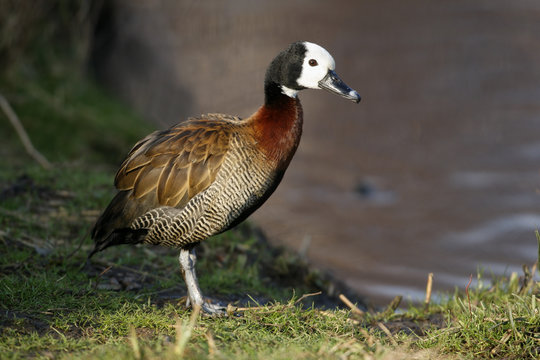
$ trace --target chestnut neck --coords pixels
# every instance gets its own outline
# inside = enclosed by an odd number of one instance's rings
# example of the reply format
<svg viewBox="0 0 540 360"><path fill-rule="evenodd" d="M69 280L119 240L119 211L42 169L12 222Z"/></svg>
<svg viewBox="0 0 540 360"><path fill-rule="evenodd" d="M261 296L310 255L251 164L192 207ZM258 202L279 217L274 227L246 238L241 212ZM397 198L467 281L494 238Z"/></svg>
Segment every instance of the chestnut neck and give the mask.
<svg viewBox="0 0 540 360"><path fill-rule="evenodd" d="M265 84L265 103L254 116L255 123L254 127L257 140L261 148L267 155L269 159L275 161L278 167L286 168L296 150L300 140L303 120L302 109L299 99L295 97L290 97L282 93L280 87L274 83L266 83Z"/></svg>

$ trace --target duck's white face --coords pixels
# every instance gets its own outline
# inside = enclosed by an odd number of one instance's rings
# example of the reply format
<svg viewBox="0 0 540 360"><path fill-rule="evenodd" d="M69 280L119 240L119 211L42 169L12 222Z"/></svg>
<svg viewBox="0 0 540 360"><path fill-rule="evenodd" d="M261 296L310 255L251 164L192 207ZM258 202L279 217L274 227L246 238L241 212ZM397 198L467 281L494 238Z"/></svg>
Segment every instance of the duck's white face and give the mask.
<svg viewBox="0 0 540 360"><path fill-rule="evenodd" d="M328 51L316 44L308 42L298 42L292 44L287 50L281 53L272 63L275 67L270 67L268 71L268 76L280 85L282 93L290 97L296 97L299 90L306 89L324 89L357 103L361 100L359 94L344 83L335 72L335 61ZM290 70L287 75L283 76L279 66L285 64L285 68Z"/></svg>
<svg viewBox="0 0 540 360"><path fill-rule="evenodd" d="M304 60L302 66L302 71L300 76L297 80L297 84L306 88L316 89L320 88L319 83L327 75L329 70L335 70L335 61L328 51L316 44L308 42L304 42L306 49Z"/></svg>

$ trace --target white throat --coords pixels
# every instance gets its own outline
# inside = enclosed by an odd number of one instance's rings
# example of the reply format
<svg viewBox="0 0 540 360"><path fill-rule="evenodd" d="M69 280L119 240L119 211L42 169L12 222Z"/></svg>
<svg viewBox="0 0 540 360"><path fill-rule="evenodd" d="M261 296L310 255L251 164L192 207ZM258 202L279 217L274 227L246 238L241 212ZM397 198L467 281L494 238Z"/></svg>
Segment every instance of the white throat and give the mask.
<svg viewBox="0 0 540 360"><path fill-rule="evenodd" d="M281 87L282 93L292 98L296 98L297 96L298 91L287 87L283 85L281 85Z"/></svg>

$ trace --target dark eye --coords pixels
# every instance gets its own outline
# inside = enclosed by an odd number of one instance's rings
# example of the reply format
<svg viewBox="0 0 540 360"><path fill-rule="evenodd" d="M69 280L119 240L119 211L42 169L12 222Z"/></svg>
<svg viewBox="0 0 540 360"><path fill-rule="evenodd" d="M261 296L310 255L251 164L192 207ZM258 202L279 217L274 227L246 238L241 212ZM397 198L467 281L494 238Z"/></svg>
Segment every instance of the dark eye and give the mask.
<svg viewBox="0 0 540 360"><path fill-rule="evenodd" d="M318 64L318 62L314 59L310 59L308 63L309 63L310 66L317 66Z"/></svg>

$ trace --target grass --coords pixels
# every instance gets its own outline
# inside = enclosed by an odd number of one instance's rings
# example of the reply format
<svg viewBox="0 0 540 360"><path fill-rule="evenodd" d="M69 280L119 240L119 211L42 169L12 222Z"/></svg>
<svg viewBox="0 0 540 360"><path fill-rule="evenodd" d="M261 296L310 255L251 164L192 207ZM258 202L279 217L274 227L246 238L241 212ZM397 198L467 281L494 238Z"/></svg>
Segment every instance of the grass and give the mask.
<svg viewBox="0 0 540 360"><path fill-rule="evenodd" d="M67 244L61 230L42 235L41 225L18 224L2 234L0 272L1 315L0 320L0 352L3 358L81 358L170 359L182 356L186 358L282 359L297 358L453 358L537 358L540 344L540 322L537 295L540 289L533 279L514 276L469 290L469 295L457 292L441 304L431 304L428 308L414 307L398 312L369 312L356 316L347 309L322 310L305 302L298 302L298 296L283 300L287 289L260 277L260 273L228 271L246 263L242 256L234 254L226 255L221 268L201 273L201 284L208 293L236 304L243 301L237 295L252 294L252 299L277 298L261 305L251 301L252 308L239 311L234 315L218 318L200 317L183 307L181 299L183 292L174 254L168 251L159 251L149 258L149 250L130 248L108 254L107 259L117 265L107 271L108 264L94 264L81 269L84 253L65 258L76 244ZM233 234L218 240L217 248L241 243L242 237ZM39 237L50 244L51 252L42 256L38 250L42 244L35 241ZM216 276L222 276L224 286L213 288ZM74 226L68 216L63 225ZM207 258L202 270L210 264ZM119 287L111 287L112 279ZM17 235L25 242L14 240Z"/></svg>
<svg viewBox="0 0 540 360"><path fill-rule="evenodd" d="M0 91L10 102L26 128L35 146L54 163L53 170L43 170L26 154L6 119L0 114L0 133L6 134L0 152L3 161L0 179L0 359L40 358L99 359L297 359L455 359L496 358L515 359L538 358L540 351L539 285L534 278L535 269L525 268L523 276L516 274L489 280L480 275L476 287L445 296L441 303L411 306L396 311L395 306L380 310L352 311L335 297L342 291L355 302L361 301L330 277L312 268L297 254L270 246L258 230L248 223L202 244L197 268L202 289L207 295L238 308L228 316L217 318L198 316L197 312L185 309L185 292L174 250L148 247L116 247L99 254L87 265L86 256L92 245L87 238L88 230L114 193L112 182L115 168L131 145L153 129L69 64L57 63L46 70L22 64L0 78Z"/></svg>

